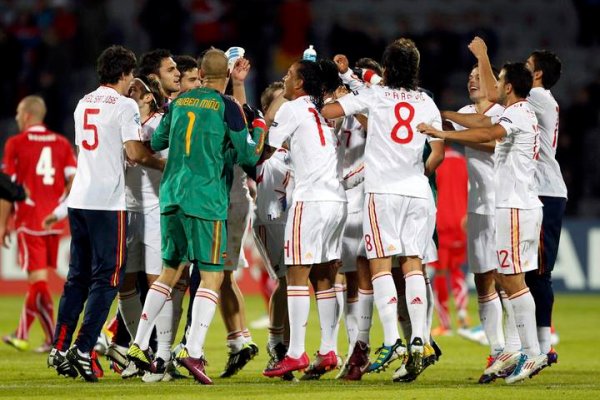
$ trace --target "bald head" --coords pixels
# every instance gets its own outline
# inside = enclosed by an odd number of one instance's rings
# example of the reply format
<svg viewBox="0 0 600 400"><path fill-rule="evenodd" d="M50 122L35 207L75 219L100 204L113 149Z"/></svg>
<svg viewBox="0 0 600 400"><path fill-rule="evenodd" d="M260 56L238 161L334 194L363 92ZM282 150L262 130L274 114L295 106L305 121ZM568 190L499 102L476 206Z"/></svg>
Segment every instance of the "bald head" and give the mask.
<svg viewBox="0 0 600 400"><path fill-rule="evenodd" d="M222 50L216 49L209 49L204 55L201 62L201 75L203 79L226 79L228 76L228 60L225 54Z"/></svg>
<svg viewBox="0 0 600 400"><path fill-rule="evenodd" d="M30 126L43 123L47 111L45 103L42 97L34 95L27 96L21 100L17 108L17 113L16 118L19 129L23 130Z"/></svg>

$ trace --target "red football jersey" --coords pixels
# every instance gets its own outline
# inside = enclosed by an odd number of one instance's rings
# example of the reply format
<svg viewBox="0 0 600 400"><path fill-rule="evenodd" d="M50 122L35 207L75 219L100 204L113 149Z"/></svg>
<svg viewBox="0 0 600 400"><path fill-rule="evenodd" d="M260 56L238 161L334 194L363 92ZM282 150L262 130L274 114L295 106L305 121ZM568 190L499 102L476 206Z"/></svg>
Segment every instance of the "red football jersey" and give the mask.
<svg viewBox="0 0 600 400"><path fill-rule="evenodd" d="M3 164L4 172L26 188L29 195L27 200L15 203L16 212L15 221L16 230L31 234L38 234L61 233L61 229L44 230L42 223L45 217L51 213L58 205L65 192L66 177L74 174L76 169L76 161L72 147L65 137L49 130L45 126L35 125L29 127L24 131L8 139L5 145Z"/></svg>
<svg viewBox="0 0 600 400"><path fill-rule="evenodd" d="M447 146L445 147L445 158L441 165L436 169L436 181L438 193L437 210L437 229L440 247L461 247L466 245L466 238L465 227L462 226L467 212L468 178L465 157L460 153Z"/></svg>

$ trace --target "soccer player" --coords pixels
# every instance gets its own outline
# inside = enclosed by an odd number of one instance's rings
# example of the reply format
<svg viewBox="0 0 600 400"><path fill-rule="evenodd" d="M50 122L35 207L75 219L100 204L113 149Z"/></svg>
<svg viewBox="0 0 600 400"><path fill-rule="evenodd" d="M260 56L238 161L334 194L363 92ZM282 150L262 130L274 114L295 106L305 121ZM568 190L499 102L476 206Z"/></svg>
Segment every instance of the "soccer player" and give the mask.
<svg viewBox="0 0 600 400"><path fill-rule="evenodd" d="M451 330L450 317L448 305L448 277L450 277L450 283L459 321L459 329L467 330L468 326L467 317L467 308L468 292L462 268L466 258L466 243L465 226L466 222L468 182L467 173L467 164L464 156L449 146L445 146L444 162L436 171L436 183L438 194L437 212L438 254L438 261L429 264L435 269L434 280L435 299L440 325L432 332L432 336L450 334Z"/></svg>
<svg viewBox="0 0 600 400"><path fill-rule="evenodd" d="M244 367L251 360L258 354L259 349L253 341L246 322L244 298L233 273L240 267L245 268L247 264L243 247L248 231L253 201L249 191L246 174L241 167L228 162L225 167L225 171L229 200L227 224L227 242L226 255L224 259L224 276L221 288L221 300L219 304L221 315L227 331L227 345L229 349L228 360L220 377L231 377ZM233 97L240 104L244 105L245 113L248 108L244 83L250 70L250 63L246 58L233 56L230 48L225 54L228 58L228 69ZM252 120L255 116L245 118Z"/></svg>
<svg viewBox="0 0 600 400"><path fill-rule="evenodd" d="M53 302L47 283L49 270L56 268L59 240L63 229L60 225L47 229L43 223L45 218L53 213L63 199L67 196L76 168L76 163L72 147L66 138L59 134L48 130L43 123L46 112L46 104L40 96L27 96L18 103L16 119L20 132L6 141L3 161L4 171L14 181L25 186L28 191L28 198L15 204L16 211L15 224L17 234L20 265L27 273L29 285L16 334L4 336L3 341L19 350L27 350L29 346L28 337L30 328L35 318L39 318L45 337L44 342L35 352L50 352L54 327ZM4 245L9 234L7 226L11 203L2 200L0 214L0 239Z"/></svg>
<svg viewBox="0 0 600 400"><path fill-rule="evenodd" d="M539 123L540 137L539 155L536 182L540 199L543 204L543 216L540 236L538 266L537 270L527 272L525 276L527 285L530 289L536 304L536 317L538 337L542 353L547 354L549 365L557 362L558 357L551 345L552 310L554 299L551 276L557 256L561 232L562 220L567 200L567 189L556 158L556 150L558 141L559 119L559 107L550 90L556 84L561 74L561 62L557 55L548 51L533 51L527 60L526 65L533 75L533 86L527 99L536 114Z"/></svg>
<svg viewBox="0 0 600 400"><path fill-rule="evenodd" d="M154 157L140 141L140 118L137 103L127 97L136 63L135 55L131 51L120 46L111 46L103 51L97 62L97 71L101 86L81 99L74 113L76 142L79 149L76 173L68 201L71 236L71 257L67 279L60 302L53 345L48 360L48 365L56 368L59 374L74 376L78 373L87 381L98 381L91 367L90 353L96 342L122 279L126 257L126 232L125 155L133 162L159 170L164 167L164 161ZM73 347L69 348L81 311L85 308L83 320Z"/></svg>
<svg viewBox="0 0 600 400"><path fill-rule="evenodd" d="M491 365L496 357L504 350L514 352L520 350L520 342L514 321L512 306L506 307L508 316L506 333L511 335L505 344L502 329L502 304L496 288L495 278L497 267L495 217L494 158L495 141L482 144L464 143L467 162L469 185L467 211L468 262L470 270L474 273L474 279L478 297L479 318L490 346L490 354L487 367ZM487 99L487 88L481 84L479 68L476 64L469 74L467 87L472 104L465 106L456 112L442 111L442 117L452 122L454 129L458 131L466 129L460 122L467 124L471 114L479 114L496 118L504 112L504 107ZM516 341L510 339L516 332ZM494 70L494 76L498 75Z"/></svg>
<svg viewBox="0 0 600 400"><path fill-rule="evenodd" d="M335 65L326 59L318 62L303 60L291 65L284 79L284 95L287 100L278 110L269 132L269 145L280 149L286 142L291 154L295 184L285 230L285 263L288 267L287 282L288 311L290 327L290 344L285 358L263 372L268 377L281 377L291 372L309 367L309 359L305 351L305 338L310 305L308 281L310 274L315 292L321 329L321 343L315 359L307 372L321 375L337 366L334 335L337 322L337 302L333 285L341 248L341 240L346 214L346 197L338 173L337 138L319 111L322 107L324 94L333 92L341 84Z"/></svg>
<svg viewBox="0 0 600 400"><path fill-rule="evenodd" d="M157 49L146 53L141 56L137 70L137 75L141 75L146 76L151 79L155 79L159 81L164 95L167 101L172 100L181 90L181 84L180 82L181 74L170 52L164 49Z"/></svg>
<svg viewBox="0 0 600 400"><path fill-rule="evenodd" d="M428 223L429 210L436 209L427 177L441 163L443 151L435 151L424 164L422 157L426 139L415 134L417 123L426 122L441 128L441 119L439 111L429 96L417 90L417 80L419 68L419 52L411 40L402 38L388 45L383 56L384 86L375 85L351 95L340 98L337 102L325 106L322 114L327 118L335 118L345 115L368 112L368 138L365 150L365 197L363 224L363 234L371 271L375 302L384 330L384 343L378 351L378 358L369 366L369 371L379 371L396 359L406 360L407 350L399 336L397 310L398 297L392 274L392 256L401 256L402 271L406 280L406 301L413 328L410 347L415 366L422 366L424 329L427 311L426 287L422 267L422 262L426 248L433 234L433 224ZM443 142L433 140L431 145L443 150Z"/></svg>
<svg viewBox="0 0 600 400"><path fill-rule="evenodd" d="M127 257L125 276L118 295L119 310L131 339L135 336L142 308L136 285L139 273L145 273L149 287L158 277L162 269L160 258L161 243L160 238L160 215L158 194L162 172L138 165L128 165L125 173L126 198L128 215L127 228ZM144 143L149 142L163 115L160 105L164 103L159 82L140 75L133 80L128 96L136 102L140 113L141 129L141 138ZM170 313L165 310L165 314L157 319L157 359L166 364L170 361L171 355L170 349L172 342L172 319L173 313L171 308ZM107 356L124 368L127 366L126 348L112 342L107 349ZM143 375L143 381L161 380L164 376L164 365L157 368L155 374L149 372ZM160 158L167 158L167 150L155 154ZM121 375L128 378L127 371Z"/></svg>
<svg viewBox="0 0 600 400"><path fill-rule="evenodd" d="M293 180L289 150L283 148L277 149L267 145L263 154L263 159L257 164L256 193L256 216L253 222L253 232L256 245L263 259L270 278L277 281L277 286L271 294L269 301L269 319L267 351L270 358L266 368L268 369L284 358L287 351L286 334L287 305L286 300L287 283L285 277L287 271L284 260L284 243L285 227L293 186ZM278 81L269 85L261 95L261 108L265 114L269 111L275 99L283 94L284 87L282 82ZM289 326L287 326L287 339L289 339Z"/></svg>
<svg viewBox="0 0 600 400"><path fill-rule="evenodd" d="M223 279L223 258L226 246L227 188L222 175L226 157L231 155L224 150L231 146L236 150L238 163L253 167L262 152L264 121L260 119L254 121L253 139L249 135L240 107L228 97L222 95L227 79L227 59L221 50L211 49L204 55L200 70L205 86L184 93L170 104L169 111L163 118L151 140L152 150L159 151L169 148L169 156L160 187L161 233L163 268L159 277L151 287L145 302L136 337L128 352L128 357L142 369L150 369L150 359L147 353L149 338L156 318L169 298L173 286L179 279L188 262L194 262L200 270L201 282L193 305L192 320L186 345L177 355L178 362L189 370L196 380L203 384L211 384L212 380L206 375L203 347L209 325L214 315L219 296L218 292Z"/></svg>
<svg viewBox="0 0 600 400"><path fill-rule="evenodd" d="M501 285L507 293L514 311L522 347L521 352L502 352L495 359L493 364L484 371L484 375L499 376L510 366L514 366L512 373L506 377L506 383L513 383L531 376L546 365L547 355L541 353L537 337L535 317L535 302L525 282L525 272L537 269L537 253L542 214L542 205L538 198L535 183L536 160L538 155L538 129L535 114L525 99L531 88L533 77L522 62L503 65L497 84L498 101L506 107L502 115L497 121L483 115L472 115L468 125L477 127L458 132L444 132L422 123L417 128L425 134L449 140L457 139L463 142L484 143L496 140L495 176L496 244ZM479 62L481 79L493 79L485 44L481 39L475 38L469 47Z"/></svg>
<svg viewBox="0 0 600 400"><path fill-rule="evenodd" d="M178 95L187 91L201 86L197 61L193 57L186 55L180 55L172 57L180 74L179 82L180 84L180 89Z"/></svg>

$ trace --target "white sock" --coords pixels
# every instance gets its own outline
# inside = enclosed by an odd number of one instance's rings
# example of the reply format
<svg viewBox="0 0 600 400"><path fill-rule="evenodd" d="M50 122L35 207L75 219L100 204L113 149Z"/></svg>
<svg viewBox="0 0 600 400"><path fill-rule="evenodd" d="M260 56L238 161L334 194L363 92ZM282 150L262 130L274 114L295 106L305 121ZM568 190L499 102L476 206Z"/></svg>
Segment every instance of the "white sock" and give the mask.
<svg viewBox="0 0 600 400"><path fill-rule="evenodd" d="M412 271L405 275L406 301L412 327L411 339L411 343L415 338L419 338L424 341L424 331L427 315L427 294L424 277L422 271Z"/></svg>
<svg viewBox="0 0 600 400"><path fill-rule="evenodd" d="M408 309L406 301L406 293L398 293L398 318L404 339L409 342L412 334L412 327L410 317L408 313Z"/></svg>
<svg viewBox="0 0 600 400"><path fill-rule="evenodd" d="M335 283L334 287L336 299L336 313L338 317L336 323L333 334L334 340L334 351L337 355L338 353L337 345L341 318L346 316L347 308L347 292L346 285L342 283Z"/></svg>
<svg viewBox="0 0 600 400"><path fill-rule="evenodd" d="M245 339L242 331L236 331L232 332L229 332L227 336L227 345L230 349L232 353L236 353L240 351L243 347L245 343Z"/></svg>
<svg viewBox="0 0 600 400"><path fill-rule="evenodd" d="M169 361L171 357L171 346L173 342L173 332L172 328L173 324L173 302L171 298L168 298L162 308L155 321L155 325L157 334L157 352L156 357L161 358L166 361Z"/></svg>
<svg viewBox="0 0 600 400"><path fill-rule="evenodd" d="M320 354L324 355L331 351L337 351L336 347L337 337L333 337L337 331L336 326L338 326L338 304L334 287L326 290L315 292L321 330L321 341L319 351Z"/></svg>
<svg viewBox="0 0 600 400"><path fill-rule="evenodd" d="M397 318L397 305L398 301L396 288L391 273L387 272L383 272L376 275L372 278L372 282L374 291L374 299L384 331L384 345L391 346L396 343L399 337Z"/></svg>
<svg viewBox="0 0 600 400"><path fill-rule="evenodd" d="M510 303L512 304L515 315L515 320L522 346L520 350L528 356L538 356L540 353L540 348L538 340L535 313L535 303L533 297L530 292L529 288L525 288L509 297Z"/></svg>
<svg viewBox="0 0 600 400"><path fill-rule="evenodd" d="M148 347L148 343L155 324L155 321L167 299L170 297L171 288L167 285L159 282L154 282L151 286L146 297L140 320L134 341L142 350L146 350Z"/></svg>
<svg viewBox="0 0 600 400"><path fill-rule="evenodd" d="M502 352L504 348L504 338L502 328L502 305L498 293L494 291L493 293L478 297L478 304L479 318L490 345L490 354L494 356Z"/></svg>
<svg viewBox="0 0 600 400"><path fill-rule="evenodd" d="M518 331L516 326L514 310L508 298L507 294L503 290L500 293L503 307L506 314L506 318L504 320L504 332L505 342L504 351L509 352L517 352L521 350L521 342Z"/></svg>
<svg viewBox="0 0 600 400"><path fill-rule="evenodd" d="M372 322L373 304L374 298L372 290L365 290L359 289L357 308L357 327L358 331L356 341L360 340L368 345L370 341L370 331Z"/></svg>
<svg viewBox="0 0 600 400"><path fill-rule="evenodd" d="M184 279L180 279L176 284L171 293L171 295L173 306L172 331L173 341L176 337L180 323L181 318L183 309L182 307L183 299L185 295L187 288L187 281Z"/></svg>
<svg viewBox="0 0 600 400"><path fill-rule="evenodd" d="M551 327L542 327L538 326L537 329L537 334L541 353L546 354L550 353L551 347Z"/></svg>
<svg viewBox="0 0 600 400"><path fill-rule="evenodd" d="M139 295L136 289L131 290L131 291L123 293L119 293L118 298L118 307L124 322L127 330L133 339L136 335L138 326L142 312L142 306Z"/></svg>
<svg viewBox="0 0 600 400"><path fill-rule="evenodd" d="M191 358L199 358L203 356L203 346L206 338L207 332L213 318L216 308L218 302L219 294L209 289L201 287L197 290L193 306L191 326L188 335L188 339L186 344L186 348Z"/></svg>
<svg viewBox="0 0 600 400"><path fill-rule="evenodd" d="M288 310L290 329L290 340L287 355L292 358L299 358L305 353L305 341L306 329L310 308L310 303L309 290L308 286L287 286L287 292Z"/></svg>
<svg viewBox="0 0 600 400"><path fill-rule="evenodd" d="M435 303L434 295L430 279L427 277L425 277L426 291L427 304L427 308L426 321L424 331L425 339L423 337L424 343L430 344L431 340L431 333Z"/></svg>
<svg viewBox="0 0 600 400"><path fill-rule="evenodd" d="M248 328L244 328L242 331L243 339L244 339L244 343L251 343L253 342L251 333Z"/></svg>
<svg viewBox="0 0 600 400"><path fill-rule="evenodd" d="M348 341L349 345L348 355L350 355L353 349L355 343L357 339L358 331L358 320L359 316L358 297L353 299L348 299L347 302L345 323L348 337Z"/></svg>

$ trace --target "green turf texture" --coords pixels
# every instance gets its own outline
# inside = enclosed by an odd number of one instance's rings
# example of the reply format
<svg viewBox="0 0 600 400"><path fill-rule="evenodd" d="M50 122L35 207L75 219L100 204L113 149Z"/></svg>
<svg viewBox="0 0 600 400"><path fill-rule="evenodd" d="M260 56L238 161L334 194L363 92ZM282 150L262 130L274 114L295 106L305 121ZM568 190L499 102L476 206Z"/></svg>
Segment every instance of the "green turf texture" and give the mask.
<svg viewBox="0 0 600 400"><path fill-rule="evenodd" d="M600 295L558 295L555 304L555 322L561 341L557 348L560 362L527 382L511 386L507 385L501 380L489 385L478 385L477 380L484 367L488 348L455 336L438 338L444 354L439 362L425 371L417 381L409 384L392 383L391 376L394 368L382 373L365 376L362 382L343 382L332 380L336 372L325 375L321 381L301 382L288 382L262 377L261 372L267 361L265 347L267 330L253 330L253 337L262 352L237 375L229 379L217 378L226 362L225 331L218 312L210 329L205 349L209 364L207 372L214 380L214 386L202 386L189 379L172 382L146 384L139 379L125 381L108 369L108 363L103 359L102 364L105 369L105 377L95 384L57 376L55 371L46 367L46 356L28 352L19 352L0 342L0 398L14 399L37 398L68 399L188 399L192 396L205 396L209 399L298 399L302 398L335 400L356 399L368 400L389 399L478 399L515 400L520 399L547 400L600 399L600 358L598 354L598 339L600 332ZM1 297L0 332L4 334L12 331L16 326L22 303L22 297ZM319 331L316 308L313 300L307 336L307 349L310 355L318 349ZM248 297L247 302L248 320L256 319L264 313L264 302L258 297ZM372 343L379 344L382 340L380 324L376 314L373 320ZM41 341L41 330L36 320L31 335L31 347L36 347ZM343 326L340 335L340 354L347 351ZM477 321L476 304L471 300L470 308L472 320Z"/></svg>

